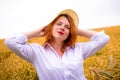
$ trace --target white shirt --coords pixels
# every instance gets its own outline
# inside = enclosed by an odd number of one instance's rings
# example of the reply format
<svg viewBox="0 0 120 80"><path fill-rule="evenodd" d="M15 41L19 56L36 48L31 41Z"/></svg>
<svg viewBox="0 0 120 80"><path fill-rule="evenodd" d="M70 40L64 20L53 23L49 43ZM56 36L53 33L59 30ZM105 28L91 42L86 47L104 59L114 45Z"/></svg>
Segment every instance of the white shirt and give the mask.
<svg viewBox="0 0 120 80"><path fill-rule="evenodd" d="M91 37L91 41L87 42L80 42L75 44L75 47L70 46L70 47L67 48L62 57L59 56L56 52L51 46L50 44L46 44L43 46L39 44L31 43L26 42L28 41L28 40L26 35L20 34L9 38L5 40L5 43L11 50L24 59L28 61L34 65L36 69L38 76L40 80L86 80L85 76L84 75L83 63L84 59L94 54L95 53L107 44L109 40L109 36L104 33L104 31L102 31L96 34ZM45 46L48 46L49 48L50 49L46 49Z"/></svg>

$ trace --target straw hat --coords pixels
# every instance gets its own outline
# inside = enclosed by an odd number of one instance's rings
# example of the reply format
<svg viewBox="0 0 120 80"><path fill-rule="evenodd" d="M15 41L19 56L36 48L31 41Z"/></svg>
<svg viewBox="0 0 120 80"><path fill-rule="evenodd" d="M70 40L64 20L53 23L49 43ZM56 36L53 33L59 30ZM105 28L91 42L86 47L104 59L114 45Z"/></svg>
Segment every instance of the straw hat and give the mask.
<svg viewBox="0 0 120 80"><path fill-rule="evenodd" d="M64 14L66 14L70 16L73 20L75 24L76 27L78 27L79 22L79 18L76 12L71 9L66 9L62 11L57 15Z"/></svg>

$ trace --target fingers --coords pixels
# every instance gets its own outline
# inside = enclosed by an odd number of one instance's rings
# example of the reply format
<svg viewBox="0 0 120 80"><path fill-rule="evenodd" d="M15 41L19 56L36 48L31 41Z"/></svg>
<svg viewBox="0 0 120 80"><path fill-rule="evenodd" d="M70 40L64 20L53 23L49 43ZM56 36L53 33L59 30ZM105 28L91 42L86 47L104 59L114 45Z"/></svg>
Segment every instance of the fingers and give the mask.
<svg viewBox="0 0 120 80"><path fill-rule="evenodd" d="M39 33L39 36L42 37L46 35L48 31L48 30L47 26L43 26L45 27L42 27Z"/></svg>

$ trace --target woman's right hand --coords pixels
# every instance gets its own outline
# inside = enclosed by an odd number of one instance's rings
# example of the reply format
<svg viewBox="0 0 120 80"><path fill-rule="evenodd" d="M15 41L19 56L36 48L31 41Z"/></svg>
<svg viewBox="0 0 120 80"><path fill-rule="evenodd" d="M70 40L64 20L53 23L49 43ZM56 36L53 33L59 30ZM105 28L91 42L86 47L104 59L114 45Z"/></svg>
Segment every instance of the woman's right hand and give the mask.
<svg viewBox="0 0 120 80"><path fill-rule="evenodd" d="M30 39L36 37L42 37L46 34L47 26L43 26L45 27L41 27L33 31L24 33L26 36L27 34L28 39Z"/></svg>
<svg viewBox="0 0 120 80"><path fill-rule="evenodd" d="M43 27L39 29L38 30L38 31L35 37L42 37L46 34L47 26L46 26L44 27Z"/></svg>

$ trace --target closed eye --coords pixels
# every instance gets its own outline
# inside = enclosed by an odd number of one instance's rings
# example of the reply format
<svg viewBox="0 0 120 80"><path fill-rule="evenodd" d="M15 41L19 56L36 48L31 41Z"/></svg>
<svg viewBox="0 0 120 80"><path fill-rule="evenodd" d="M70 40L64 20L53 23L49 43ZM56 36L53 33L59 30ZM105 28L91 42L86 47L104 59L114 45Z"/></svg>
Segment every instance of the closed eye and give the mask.
<svg viewBox="0 0 120 80"><path fill-rule="evenodd" d="M70 26L69 25L65 25L66 30L67 29L70 29Z"/></svg>
<svg viewBox="0 0 120 80"><path fill-rule="evenodd" d="M63 25L61 23L57 23L57 25Z"/></svg>
<svg viewBox="0 0 120 80"><path fill-rule="evenodd" d="M57 22L56 25L61 26L64 24L61 22ZM64 26L66 29L70 29L70 25L66 25Z"/></svg>

